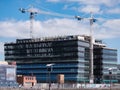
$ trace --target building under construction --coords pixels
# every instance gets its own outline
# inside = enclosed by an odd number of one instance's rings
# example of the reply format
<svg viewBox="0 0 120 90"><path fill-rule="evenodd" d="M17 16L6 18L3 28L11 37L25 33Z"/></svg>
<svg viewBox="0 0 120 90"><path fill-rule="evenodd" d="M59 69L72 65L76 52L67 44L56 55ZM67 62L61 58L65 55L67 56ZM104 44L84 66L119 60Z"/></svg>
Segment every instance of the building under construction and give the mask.
<svg viewBox="0 0 120 90"><path fill-rule="evenodd" d="M75 36L69 36L53 37L41 38L21 39L17 39L16 42L9 43L5 43L4 47L5 53L5 60L9 62L14 61L16 61L17 65L17 74L20 75L32 75L36 76L37 82L44 83L50 82L49 81L49 77L48 73L47 64L54 64L51 68L51 82L57 82L57 75L62 74L64 75L65 83L89 83L90 75L90 38L91 37L87 36L73 35ZM94 48L93 50L94 56L94 71L94 82L97 83L109 83L110 81L115 82L117 82L116 78L117 70L117 50L115 49L109 48L105 45L103 44L101 40L95 40L93 44ZM112 76L110 79L110 76L108 68L114 68L112 71Z"/></svg>

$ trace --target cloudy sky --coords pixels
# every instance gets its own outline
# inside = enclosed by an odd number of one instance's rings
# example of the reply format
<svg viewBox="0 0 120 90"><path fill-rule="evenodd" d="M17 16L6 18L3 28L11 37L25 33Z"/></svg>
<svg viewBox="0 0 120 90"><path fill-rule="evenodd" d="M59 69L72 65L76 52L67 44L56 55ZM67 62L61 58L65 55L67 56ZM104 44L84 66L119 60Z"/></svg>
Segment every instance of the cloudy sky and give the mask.
<svg viewBox="0 0 120 90"><path fill-rule="evenodd" d="M94 37L97 39L102 39L104 43L108 45L108 47L118 49L118 61L120 64L120 0L0 0L0 50L0 60L4 60L4 46L3 48L4 43L9 42L14 42L18 38L29 38L30 34L30 29L29 12L23 13L19 12L19 8L24 8L29 11L33 6L33 10L38 12L39 13L35 15L35 20L33 24L33 36L36 37L60 36L69 35L79 35L84 34L89 35L89 31L90 27L89 22L90 12L92 12L95 19L96 17L97 21L93 26L94 33ZM85 19L78 21L73 17L77 15L78 15Z"/></svg>

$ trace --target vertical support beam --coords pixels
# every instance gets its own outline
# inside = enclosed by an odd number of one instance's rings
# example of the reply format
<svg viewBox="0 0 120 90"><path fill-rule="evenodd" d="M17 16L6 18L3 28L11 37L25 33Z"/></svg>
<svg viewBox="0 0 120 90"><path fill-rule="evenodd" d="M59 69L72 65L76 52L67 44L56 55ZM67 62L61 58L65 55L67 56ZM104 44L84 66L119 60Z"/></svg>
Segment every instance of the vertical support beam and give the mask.
<svg viewBox="0 0 120 90"><path fill-rule="evenodd" d="M91 11L90 25L90 83L94 83L94 70L93 63L94 65L93 60L93 28L92 30L93 21L93 19L94 21L93 16Z"/></svg>
<svg viewBox="0 0 120 90"><path fill-rule="evenodd" d="M33 33L33 25L35 13L36 14L39 12L37 11L32 7L28 9L20 8L19 10L23 13L29 12L30 14L30 18L29 16L30 20L30 38L33 38L32 31Z"/></svg>
<svg viewBox="0 0 120 90"><path fill-rule="evenodd" d="M52 66L55 64L49 64L45 65L47 66L48 73L48 77L49 81L48 80L49 84L49 90L51 90L51 78Z"/></svg>
<svg viewBox="0 0 120 90"><path fill-rule="evenodd" d="M30 37L33 38L33 27L34 17L34 13L32 11L30 14Z"/></svg>
<svg viewBox="0 0 120 90"><path fill-rule="evenodd" d="M49 71L49 72L48 75L49 73L48 79L49 77L49 90L51 90L51 71ZM51 67L50 66L50 68L51 68Z"/></svg>
<svg viewBox="0 0 120 90"><path fill-rule="evenodd" d="M93 83L94 83L94 69L93 65L94 67L93 63L94 65L93 60L93 39L94 41L93 36L93 32L92 27L94 22L96 22L96 19L93 18L93 15L91 11L91 17L89 19L87 18L90 22L90 43L89 41L90 45L90 48L89 46L90 50L89 53L90 51L90 76L89 74L90 81L88 82ZM76 16L74 17L79 20L86 19L79 16Z"/></svg>
<svg viewBox="0 0 120 90"><path fill-rule="evenodd" d="M110 84L110 90L111 90L112 80L112 68L109 68L109 72Z"/></svg>

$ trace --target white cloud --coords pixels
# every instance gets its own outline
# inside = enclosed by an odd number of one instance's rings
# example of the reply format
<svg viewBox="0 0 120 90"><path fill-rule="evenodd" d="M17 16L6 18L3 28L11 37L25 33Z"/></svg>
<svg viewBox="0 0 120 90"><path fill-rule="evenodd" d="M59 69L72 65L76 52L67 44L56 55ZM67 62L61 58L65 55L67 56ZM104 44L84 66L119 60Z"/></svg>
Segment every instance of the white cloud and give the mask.
<svg viewBox="0 0 120 90"><path fill-rule="evenodd" d="M35 21L34 24L34 28L33 33L34 37L38 37L51 36L66 35L83 34L89 34L89 22L88 20L84 20L79 22L76 20L72 19L68 19L62 18L64 19L53 18L55 19L51 19L44 21ZM1 29L0 37L11 38L25 38L29 37L30 33L30 25L29 21L17 21L13 20L11 21L1 21L0 24L0 31ZM120 19L116 19L112 20L106 20L108 21L102 20L101 24L98 23L94 24L95 35L96 37L100 35L102 35L102 38L106 38L106 36L110 38L111 37L120 37L120 33L119 29L120 27L119 22L120 24ZM109 34L107 33L109 30Z"/></svg>
<svg viewBox="0 0 120 90"><path fill-rule="evenodd" d="M35 21L33 25L34 28L33 33L35 37L46 36L62 35L71 34L80 34L84 32L83 30L87 29L86 28L85 24L84 26L80 23L77 22L77 21L69 19L65 19L65 18L63 19L50 19L46 21L40 22L42 21ZM1 21L0 24L0 31L1 29L0 37L11 38L24 38L29 37L30 31L30 22L28 21L17 21L13 20L11 21Z"/></svg>
<svg viewBox="0 0 120 90"><path fill-rule="evenodd" d="M98 14L99 12L99 14L104 13L108 13L106 12L110 13L119 14L120 10L119 11L120 0L96 0L98 1L94 0L47 0L50 2L62 2L68 4L63 7L65 9L70 9L81 12L81 11L85 13L89 13L90 11L94 11L93 12ZM79 8L78 6L72 6L74 7L68 6L70 5L66 2L73 3L78 3L79 4ZM115 8L111 10L110 9L110 8Z"/></svg>
<svg viewBox="0 0 120 90"><path fill-rule="evenodd" d="M77 34L83 34L85 29L87 32L87 28L85 26L81 27L83 25L74 20L68 19L49 19L49 20L42 22L41 23L41 29L34 33L38 34L36 33L42 34L40 35L43 36L57 36L62 35L60 36L64 35ZM39 35L36 36L38 37Z"/></svg>
<svg viewBox="0 0 120 90"><path fill-rule="evenodd" d="M98 1L94 0L46 0L49 2L73 2L71 3L75 2L86 5L104 5L110 7L115 5L119 5L120 4L120 0L96 0Z"/></svg>
<svg viewBox="0 0 120 90"><path fill-rule="evenodd" d="M120 37L120 28L119 30L120 27L119 22L120 24L120 19L114 19L112 20L108 20L103 22L102 25L97 25L96 28L95 33L97 38L101 38L102 39L107 38L111 38Z"/></svg>
<svg viewBox="0 0 120 90"><path fill-rule="evenodd" d="M59 2L61 0L46 0L49 2Z"/></svg>
<svg viewBox="0 0 120 90"><path fill-rule="evenodd" d="M120 23L120 19L112 19L114 20L109 20L103 25L106 26L113 30L114 29L120 30L119 26L120 28L120 24L118 23Z"/></svg>
<svg viewBox="0 0 120 90"><path fill-rule="evenodd" d="M26 22L22 21L16 21L13 20L9 21L1 21L0 24L0 31L1 29L0 37L8 37L12 38L13 36L13 38L22 37L26 37L26 35L29 36L25 33L28 33L29 27L29 21L24 21Z"/></svg>
<svg viewBox="0 0 120 90"><path fill-rule="evenodd" d="M68 9L69 5L64 5L63 9L65 10Z"/></svg>
<svg viewBox="0 0 120 90"><path fill-rule="evenodd" d="M61 19L53 18L55 19L50 19L42 22L40 21L35 21L34 24L34 32L33 30L34 37L42 37L55 36L72 35L78 35L85 34L89 35L89 21L85 20L78 22L77 20L69 19L64 19L66 18ZM29 21L17 21L13 20L11 21L1 21L0 24L0 31L1 29L0 37L11 38L25 38L29 37L29 31L30 33L29 26L30 25ZM120 32L119 28L120 28L119 22L120 24L120 19L116 19L112 20L106 20L108 21L102 20L101 25L97 23L94 24L94 34L95 38L103 39L105 38L109 38L120 37ZM2 54L4 53L3 50L3 43L0 42L0 54L4 55Z"/></svg>
<svg viewBox="0 0 120 90"><path fill-rule="evenodd" d="M81 9L79 9L80 13L82 11L83 12L88 13L92 12L95 13L100 13L101 11L100 12L100 7L96 6L89 5L85 7L84 7Z"/></svg>
<svg viewBox="0 0 120 90"><path fill-rule="evenodd" d="M98 1L94 0L78 0L79 2L84 4L87 5L99 5L112 6L116 4L116 1L115 3L116 0L96 0Z"/></svg>
<svg viewBox="0 0 120 90"><path fill-rule="evenodd" d="M108 13L115 14L120 14L120 8L114 8L107 10Z"/></svg>

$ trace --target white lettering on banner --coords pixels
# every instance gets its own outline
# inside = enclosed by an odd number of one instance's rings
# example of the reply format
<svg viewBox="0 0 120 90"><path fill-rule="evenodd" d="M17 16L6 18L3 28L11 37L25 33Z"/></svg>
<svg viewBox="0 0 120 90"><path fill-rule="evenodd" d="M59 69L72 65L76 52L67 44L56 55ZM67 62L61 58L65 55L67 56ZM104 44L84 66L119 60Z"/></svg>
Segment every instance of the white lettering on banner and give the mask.
<svg viewBox="0 0 120 90"><path fill-rule="evenodd" d="M50 42L46 42L48 43L38 43L30 44L26 44L27 51L26 49L27 53L28 54L30 54L27 56L32 56L34 52L35 57L36 56L46 57L44 56L48 57L49 56L53 56L53 52L52 43Z"/></svg>
<svg viewBox="0 0 120 90"><path fill-rule="evenodd" d="M36 48L39 47L40 48L47 47L51 47L52 45L53 44L49 42L47 43L39 43L31 44L33 43L29 44L26 44L26 48L34 48L32 47ZM19 45L19 47L23 47L23 45Z"/></svg>

